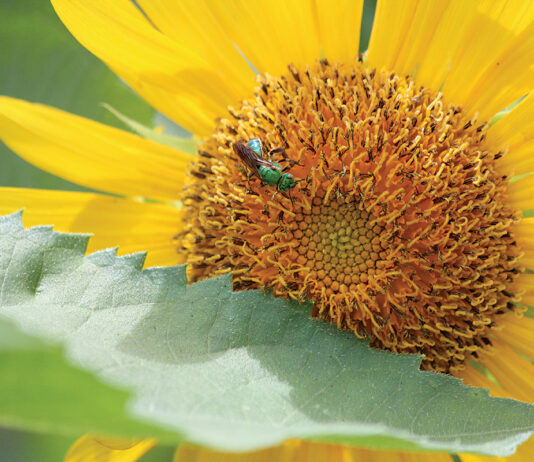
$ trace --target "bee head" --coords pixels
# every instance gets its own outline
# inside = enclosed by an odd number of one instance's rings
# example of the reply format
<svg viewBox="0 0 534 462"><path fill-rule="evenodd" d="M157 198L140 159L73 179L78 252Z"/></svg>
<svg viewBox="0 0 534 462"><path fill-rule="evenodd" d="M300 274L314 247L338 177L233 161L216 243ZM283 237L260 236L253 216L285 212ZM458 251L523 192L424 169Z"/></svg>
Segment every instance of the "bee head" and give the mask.
<svg viewBox="0 0 534 462"><path fill-rule="evenodd" d="M290 190L295 187L296 183L296 182L292 174L288 173L285 173L282 177L278 187L280 191L285 192Z"/></svg>

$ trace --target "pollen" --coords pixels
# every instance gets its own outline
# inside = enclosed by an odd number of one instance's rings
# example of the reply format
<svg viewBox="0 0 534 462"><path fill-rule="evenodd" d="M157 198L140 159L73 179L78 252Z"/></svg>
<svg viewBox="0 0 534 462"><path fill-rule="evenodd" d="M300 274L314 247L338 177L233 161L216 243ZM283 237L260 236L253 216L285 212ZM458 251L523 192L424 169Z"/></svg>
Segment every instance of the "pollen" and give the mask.
<svg viewBox="0 0 534 462"><path fill-rule="evenodd" d="M369 339L372 346L396 352L422 354L422 369L455 373L484 349L491 349L492 333L503 314L515 310L521 294L516 293L516 278L523 270L517 262L522 255L511 229L521 214L506 204L507 178L499 172L496 162L502 155L486 143L486 123L464 117L463 108L446 103L441 94L416 85L412 78L369 69L360 61L347 65L332 65L324 60L306 68L289 67L286 76L260 75L254 97L229 110L226 118L221 119L215 132L200 145L198 159L190 169L190 181L183 193L185 215L179 251L187 257L189 282L232 272L234 290L255 289L272 290L275 296L314 302L313 315ZM234 143L246 143L255 138L262 140L263 159L294 176L296 183L288 192L266 184L260 175L235 156Z"/></svg>

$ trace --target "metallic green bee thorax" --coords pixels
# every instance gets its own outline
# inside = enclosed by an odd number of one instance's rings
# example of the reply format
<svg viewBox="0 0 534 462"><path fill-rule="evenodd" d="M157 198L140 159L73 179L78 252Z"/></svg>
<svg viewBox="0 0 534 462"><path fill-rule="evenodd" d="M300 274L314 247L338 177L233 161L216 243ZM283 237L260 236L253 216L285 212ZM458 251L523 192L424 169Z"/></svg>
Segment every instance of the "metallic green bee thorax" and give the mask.
<svg viewBox="0 0 534 462"><path fill-rule="evenodd" d="M280 180L283 175L279 170L272 169L261 165L258 169L261 177L266 184L270 186L277 186Z"/></svg>

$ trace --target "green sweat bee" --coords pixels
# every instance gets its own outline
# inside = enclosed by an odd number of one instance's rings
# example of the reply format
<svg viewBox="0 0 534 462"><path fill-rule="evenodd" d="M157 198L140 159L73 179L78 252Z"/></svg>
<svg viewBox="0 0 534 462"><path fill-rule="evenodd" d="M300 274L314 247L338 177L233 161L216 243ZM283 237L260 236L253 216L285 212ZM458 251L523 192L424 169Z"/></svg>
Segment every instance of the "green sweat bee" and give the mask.
<svg viewBox="0 0 534 462"><path fill-rule="evenodd" d="M280 192L287 192L294 188L297 183L291 173L284 173L282 168L279 164L269 161L263 157L263 151L261 142L258 138L254 138L246 144L239 142L233 144L234 151L243 163L250 169L253 174L257 176L266 184L270 186L275 186ZM275 152L284 151L279 148L270 151L269 155Z"/></svg>

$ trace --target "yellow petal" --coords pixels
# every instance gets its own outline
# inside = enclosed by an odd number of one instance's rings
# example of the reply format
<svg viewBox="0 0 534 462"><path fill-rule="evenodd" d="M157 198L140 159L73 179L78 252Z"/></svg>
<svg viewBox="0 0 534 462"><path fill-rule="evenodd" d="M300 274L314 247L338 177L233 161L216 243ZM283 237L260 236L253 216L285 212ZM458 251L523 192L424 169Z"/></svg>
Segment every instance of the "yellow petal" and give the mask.
<svg viewBox="0 0 534 462"><path fill-rule="evenodd" d="M508 151L499 161L499 166L504 172L510 176L520 175L534 171L534 95L529 95L516 107L496 123L488 130L487 137L488 143L495 146L495 150L502 150L507 149Z"/></svg>
<svg viewBox="0 0 534 462"><path fill-rule="evenodd" d="M495 152L506 152L505 155L499 159L497 164L500 171L504 174L511 178L529 173L534 172L534 142L525 141L525 143L517 146L507 152L499 147L499 151L496 148Z"/></svg>
<svg viewBox="0 0 534 462"><path fill-rule="evenodd" d="M534 141L534 95L529 95L511 111L502 118L489 129L487 135L487 141L496 146L507 146L512 151L517 147L529 142ZM511 152L504 157L513 156L513 152ZM511 163L519 159L510 159Z"/></svg>
<svg viewBox="0 0 534 462"><path fill-rule="evenodd" d="M369 45L367 62L370 67L385 68L389 70L395 71L394 65L400 52L404 40L412 24L414 15L418 5L418 0L408 0L404 1L392 0L378 1L376 9Z"/></svg>
<svg viewBox="0 0 534 462"><path fill-rule="evenodd" d="M242 65L236 70L231 69L235 59L219 67L224 61L223 52L229 50L223 47L219 50L214 44L210 50L206 43L191 46L198 34L185 41L168 36L156 29L130 0L53 0L54 8L63 22L75 37L89 50L105 62L153 105L191 131L201 135L209 134L215 123L215 119L225 114L227 105L242 99L254 84L252 72ZM175 26L178 30L183 24L182 18L168 17L169 21L175 20ZM235 77L236 71L245 74L252 80L243 87L247 76ZM197 112L204 115L197 120L191 119ZM228 45L228 40L221 38L218 42ZM176 106L171 108L168 99ZM193 106L197 109L187 113Z"/></svg>
<svg viewBox="0 0 534 462"><path fill-rule="evenodd" d="M178 447L173 462L287 462L411 462L450 462L450 455L441 453L415 453L361 449L337 445L307 442L299 440L290 440L280 446L260 451L239 454L220 452L185 444Z"/></svg>
<svg viewBox="0 0 534 462"><path fill-rule="evenodd" d="M523 218L520 222L515 224L512 231L513 235L522 251L523 249L524 255L520 261L520 265L524 266L529 269L534 268L534 218Z"/></svg>
<svg viewBox="0 0 534 462"><path fill-rule="evenodd" d="M521 0L486 0L478 2L468 2L464 0L436 1L431 2L411 0L405 1L387 0L378 3L369 49L368 63L374 67L385 67L401 74L412 74L415 70L417 81L434 90L442 90L447 101L462 105L469 114L479 113L479 120L485 120L526 93L533 79L532 73L524 71L533 63L533 35L534 3Z"/></svg>
<svg viewBox="0 0 534 462"><path fill-rule="evenodd" d="M523 248L524 254L519 260L519 264L523 267L530 270L534 269L534 250L526 249Z"/></svg>
<svg viewBox="0 0 534 462"><path fill-rule="evenodd" d="M405 31L405 35L399 42L399 47L393 67L397 73L404 75L407 74L413 74L422 61L428 50L428 45L432 40L437 27L443 19L444 12L450 4L449 0L434 0L429 2L425 1L419 2L415 11L411 22Z"/></svg>
<svg viewBox="0 0 534 462"><path fill-rule="evenodd" d="M209 1L212 11L227 32L231 39L259 72L266 72L272 75L279 75L286 72L288 64L293 63L297 65L311 64L321 57L321 50L311 0L254 0Z"/></svg>
<svg viewBox="0 0 534 462"><path fill-rule="evenodd" d="M449 70L442 90L447 99L457 104L466 105L465 109L472 112L481 111L481 119L487 119L488 113L482 107L470 104L471 93L477 84L485 85L485 81L488 77L487 71L514 40L531 22L534 17L534 3L521 0L488 0L477 3L477 11L470 23L460 45L451 61ZM457 33L454 29L450 33ZM494 69L497 73L501 70Z"/></svg>
<svg viewBox="0 0 534 462"><path fill-rule="evenodd" d="M534 175L531 175L509 184L507 194L509 203L518 210L528 210L534 208Z"/></svg>
<svg viewBox="0 0 534 462"><path fill-rule="evenodd" d="M503 325L503 329L495 332L495 337L505 344L529 358L534 359L534 320L525 316L522 316L513 313L508 314L499 321L499 325Z"/></svg>
<svg viewBox="0 0 534 462"><path fill-rule="evenodd" d="M479 110L479 120L488 120L495 114L529 93L534 87L534 23L532 23L511 41L501 53L497 55L478 79L472 89L470 89L464 102L466 107ZM532 20L534 14L531 2L523 2L523 8L530 8L524 14Z"/></svg>
<svg viewBox="0 0 534 462"><path fill-rule="evenodd" d="M153 439L139 440L123 440L102 438L89 435L85 435L76 441L70 449L65 457L64 462L134 462L138 460L158 443Z"/></svg>
<svg viewBox="0 0 534 462"><path fill-rule="evenodd" d="M359 49L360 32L361 18L363 6L363 0L338 0L334 2L330 0L316 0L318 29L319 33L321 47L325 57L332 62L342 62L349 63L354 61L357 57Z"/></svg>
<svg viewBox="0 0 534 462"><path fill-rule="evenodd" d="M495 348L495 354L489 355L484 355L480 362L484 365L506 391L515 398L527 402L532 401L534 394L534 365L522 357L507 346L500 342L492 338L492 343Z"/></svg>
<svg viewBox="0 0 534 462"><path fill-rule="evenodd" d="M215 129L215 122L214 118L220 116L221 106L217 100L206 100L200 77L194 73L185 73L181 75L183 86L183 90L188 92L187 95L169 91L140 79L136 74L117 69L110 65L111 69L117 74L145 100L153 107L194 134L201 137L209 135Z"/></svg>
<svg viewBox="0 0 534 462"><path fill-rule="evenodd" d="M119 246L119 255L148 250L147 258L145 262L145 266L166 266L181 263L176 252L177 243L174 238L181 226L181 211L169 206L145 203L98 194L60 191L53 191L16 188L0 188L0 215L8 214L24 208L23 219L25 226L54 225L54 230L67 232L94 233L89 242L88 252Z"/></svg>
<svg viewBox="0 0 534 462"><path fill-rule="evenodd" d="M534 306L534 274L523 273L518 276L515 286L516 288L516 292L522 294L521 302L526 305Z"/></svg>
<svg viewBox="0 0 534 462"><path fill-rule="evenodd" d="M252 91L255 80L253 71L239 52L218 20L213 14L206 0L195 0L194 2L161 0L138 0L137 3L159 31L196 55L201 57L213 67L222 72L230 81L226 84L234 86L233 93L245 95L247 91Z"/></svg>
<svg viewBox="0 0 534 462"><path fill-rule="evenodd" d="M186 167L195 157L170 147L146 140L136 135L49 107L7 97L0 97L0 138L14 151L26 160L42 169L74 182L94 189L127 196L137 196L168 201L175 201L183 185Z"/></svg>
<svg viewBox="0 0 534 462"><path fill-rule="evenodd" d="M507 395L504 389L477 370L473 367L468 365L466 369L457 374L458 378L461 378L465 384L474 387L482 388L490 390L490 395L494 397L510 397L510 395Z"/></svg>
<svg viewBox="0 0 534 462"><path fill-rule="evenodd" d="M427 51L422 53L421 61L417 63L416 79L424 85L435 90L439 90L444 82L451 63L458 49L465 44L465 35L477 10L477 2L473 1L457 0L453 0L448 3L438 24L435 25L434 33L430 40L425 43L420 43L415 45L416 48L425 47ZM422 25L426 30L425 25Z"/></svg>
<svg viewBox="0 0 534 462"><path fill-rule="evenodd" d="M522 249L534 249L534 217L529 218L524 218L518 223L514 224L512 229L513 235Z"/></svg>

